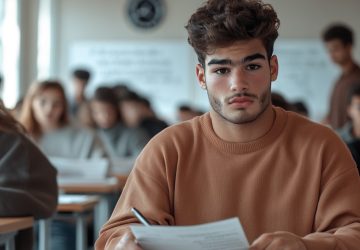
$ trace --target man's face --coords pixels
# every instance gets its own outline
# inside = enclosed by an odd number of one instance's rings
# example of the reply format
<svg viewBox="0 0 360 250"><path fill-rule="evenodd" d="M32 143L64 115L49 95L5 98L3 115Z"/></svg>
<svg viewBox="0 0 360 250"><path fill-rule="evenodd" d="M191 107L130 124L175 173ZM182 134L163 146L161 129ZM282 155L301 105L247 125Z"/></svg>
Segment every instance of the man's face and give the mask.
<svg viewBox="0 0 360 250"><path fill-rule="evenodd" d="M45 90L34 98L32 104L33 113L35 118L41 127L57 127L59 124L60 118L63 114L65 105L63 97L60 91L52 89Z"/></svg>
<svg viewBox="0 0 360 250"><path fill-rule="evenodd" d="M141 112L140 107L138 103L134 101L128 101L126 100L121 102L120 107L121 112L123 120L124 120L125 124L129 126L130 127L134 127L138 125L139 125L141 118Z"/></svg>
<svg viewBox="0 0 360 250"><path fill-rule="evenodd" d="M354 96L351 98L351 102L349 106L348 107L348 114L351 119L353 122L354 123L360 125L360 96Z"/></svg>
<svg viewBox="0 0 360 250"><path fill-rule="evenodd" d="M327 50L332 60L335 64L342 65L346 63L350 60L351 60L351 45L344 45L339 39L335 39L325 43Z"/></svg>
<svg viewBox="0 0 360 250"><path fill-rule="evenodd" d="M267 56L266 51L260 39L252 39L254 40L239 41L228 47L216 49L214 53L206 56L205 63L205 69L200 65L197 66L197 75L199 82L202 87L207 89L208 97L213 111L224 120L236 124L243 124L253 122L264 112L271 102L271 82L277 79L278 65L276 55L270 59L270 64Z"/></svg>

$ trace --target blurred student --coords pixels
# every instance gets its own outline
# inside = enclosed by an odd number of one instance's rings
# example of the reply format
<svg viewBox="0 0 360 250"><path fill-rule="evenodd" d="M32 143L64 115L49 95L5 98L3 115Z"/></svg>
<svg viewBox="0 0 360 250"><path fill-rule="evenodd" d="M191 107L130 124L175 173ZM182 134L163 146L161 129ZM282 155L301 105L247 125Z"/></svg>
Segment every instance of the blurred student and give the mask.
<svg viewBox="0 0 360 250"><path fill-rule="evenodd" d="M292 109L293 111L306 117L308 117L309 116L309 112L307 107L305 103L302 101L296 101L292 103L291 102Z"/></svg>
<svg viewBox="0 0 360 250"><path fill-rule="evenodd" d="M81 104L82 104L87 101L85 94L85 91L91 76L91 74L88 70L84 69L77 69L73 71L72 76L72 85L74 93L73 94L73 98L70 103L70 113L75 116L76 116L78 110Z"/></svg>
<svg viewBox="0 0 360 250"><path fill-rule="evenodd" d="M92 117L96 126L98 134L106 150L107 154L111 158L134 157L138 155L149 140L149 136L142 129L136 128L128 128L123 122L118 106L118 100L112 89L108 87L99 87L95 92L91 102Z"/></svg>
<svg viewBox="0 0 360 250"><path fill-rule="evenodd" d="M32 216L36 219L46 218L50 217L56 212L57 202L58 188L56 180L56 171L43 154L24 134L21 125L8 113L4 107L0 104L0 217ZM17 250L22 249L26 250L31 249L33 238L32 229L20 231L16 236L15 241L15 247Z"/></svg>
<svg viewBox="0 0 360 250"><path fill-rule="evenodd" d="M151 106L150 101L145 98L140 96L135 93L130 93L126 96L120 100L120 111L122 115L125 124L129 127L140 128L147 132L147 133L151 138L164 129L169 126L166 122L158 118L155 113Z"/></svg>
<svg viewBox="0 0 360 250"><path fill-rule="evenodd" d="M343 140L347 143L350 143L355 140L359 140L360 138L360 80L357 84L353 84L353 86L350 90L347 96L347 108L346 113L347 115L350 119L343 127L338 130L339 134Z"/></svg>
<svg viewBox="0 0 360 250"><path fill-rule="evenodd" d="M271 94L271 101L273 106L280 107L284 109L285 110L291 110L291 104L287 101L285 97L279 93L273 92Z"/></svg>
<svg viewBox="0 0 360 250"><path fill-rule="evenodd" d="M181 122L186 121L198 116L199 114L198 112L188 105L187 104L183 104L179 106L177 110L177 118L179 122Z"/></svg>
<svg viewBox="0 0 360 250"><path fill-rule="evenodd" d="M348 143L347 144L348 147L357 166L359 174L360 174L360 139L355 139Z"/></svg>
<svg viewBox="0 0 360 250"><path fill-rule="evenodd" d="M99 141L94 133L86 129L82 129L72 125L69 121L68 108L65 94L62 85L56 81L44 81L31 85L25 97L20 118L20 121L34 140L47 156L70 158L82 158L101 157L104 155L104 151Z"/></svg>
<svg viewBox="0 0 360 250"><path fill-rule="evenodd" d="M95 133L89 130L75 126L69 122L68 105L64 90L60 82L48 80L32 84L24 99L20 121L33 139L48 157L55 157L79 159L94 158L105 157L105 152L100 141L97 137ZM52 223L51 231L52 235L52 250L58 250L65 249L70 250L75 249L74 237L75 233L75 227L72 221L58 220Z"/></svg>
<svg viewBox="0 0 360 250"><path fill-rule="evenodd" d="M342 24L334 24L327 28L323 34L323 41L324 41L329 54L332 60L341 70L341 75L336 81L332 91L330 102L329 112L324 122L329 124L332 128L337 129L341 128L348 121L347 112L347 103L346 96L353 84L360 81L360 67L355 61L352 54L354 41L353 32L350 27Z"/></svg>

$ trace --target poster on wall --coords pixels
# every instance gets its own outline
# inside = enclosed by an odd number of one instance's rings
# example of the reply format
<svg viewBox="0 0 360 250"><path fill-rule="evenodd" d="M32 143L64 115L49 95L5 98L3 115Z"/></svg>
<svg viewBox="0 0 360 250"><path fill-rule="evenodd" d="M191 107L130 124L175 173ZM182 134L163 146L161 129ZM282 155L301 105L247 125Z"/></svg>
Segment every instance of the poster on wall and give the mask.
<svg viewBox="0 0 360 250"><path fill-rule="evenodd" d="M69 71L79 67L88 68L92 73L92 78L86 93L91 96L95 89L101 85L110 86L118 84L126 84L129 88L146 97L150 100L154 108L161 117L171 122L175 120L175 113L177 105L185 100L188 100L191 95L191 86L188 81L193 80L193 74L190 73L189 63L192 57L191 51L186 41L124 41L112 42L90 41L82 41L72 44L70 52Z"/></svg>

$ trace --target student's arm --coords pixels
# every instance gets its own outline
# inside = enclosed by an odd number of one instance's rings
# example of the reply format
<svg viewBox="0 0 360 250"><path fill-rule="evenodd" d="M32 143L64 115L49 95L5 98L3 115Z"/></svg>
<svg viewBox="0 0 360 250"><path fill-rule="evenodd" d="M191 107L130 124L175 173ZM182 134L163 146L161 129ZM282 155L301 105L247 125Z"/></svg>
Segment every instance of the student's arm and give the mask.
<svg viewBox="0 0 360 250"><path fill-rule="evenodd" d="M172 214L172 210L173 204L170 186L172 173L166 170L166 166L172 165L175 157L164 157L162 152L166 145L162 145L155 140L150 142L140 155L135 164L135 166L130 175L121 196L109 221L104 226L96 243L96 249L113 249L120 241L125 234L130 231L129 224L140 223L131 212L131 207L135 207L139 209L150 222L152 224L170 225L175 223Z"/></svg>
<svg viewBox="0 0 360 250"><path fill-rule="evenodd" d="M56 171L52 166L47 159L33 143L29 139L22 135L13 133L11 134L0 132L0 216L33 216L36 218L43 218L50 217L56 211L58 190L56 179Z"/></svg>

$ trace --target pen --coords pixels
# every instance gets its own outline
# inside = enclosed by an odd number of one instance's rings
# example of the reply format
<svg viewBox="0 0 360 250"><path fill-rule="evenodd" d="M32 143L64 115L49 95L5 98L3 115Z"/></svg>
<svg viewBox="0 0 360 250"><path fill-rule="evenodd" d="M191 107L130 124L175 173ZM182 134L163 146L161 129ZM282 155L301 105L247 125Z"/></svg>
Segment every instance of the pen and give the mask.
<svg viewBox="0 0 360 250"><path fill-rule="evenodd" d="M132 212L142 224L146 226L150 226L150 224L146 218L135 208L134 207L132 208L131 209Z"/></svg>

